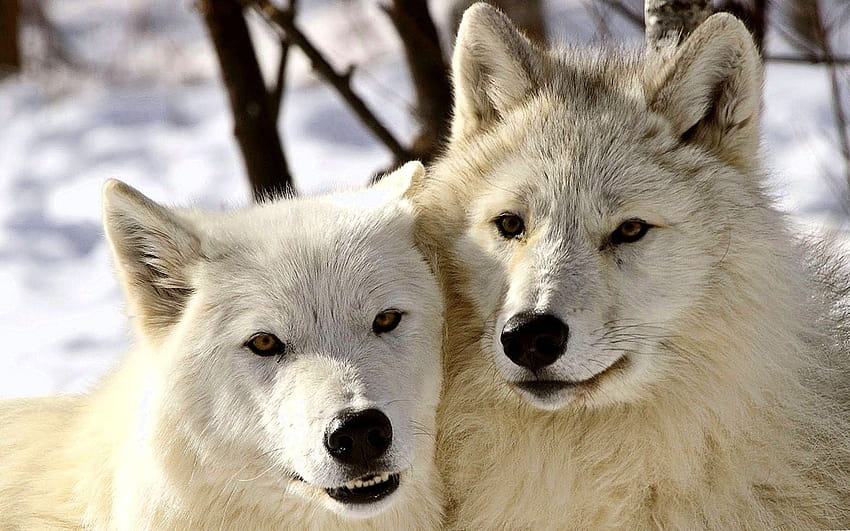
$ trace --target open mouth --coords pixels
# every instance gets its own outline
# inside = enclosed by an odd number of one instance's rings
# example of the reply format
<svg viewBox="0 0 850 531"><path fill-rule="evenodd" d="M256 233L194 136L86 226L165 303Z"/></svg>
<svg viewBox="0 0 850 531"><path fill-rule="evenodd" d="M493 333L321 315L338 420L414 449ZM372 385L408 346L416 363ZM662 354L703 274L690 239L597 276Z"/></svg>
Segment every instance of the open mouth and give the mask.
<svg viewBox="0 0 850 531"><path fill-rule="evenodd" d="M400 481L400 473L385 473L379 474L368 475L351 481L340 487L324 489L329 497L340 502L348 504L366 504L378 501L393 493L398 488Z"/></svg>

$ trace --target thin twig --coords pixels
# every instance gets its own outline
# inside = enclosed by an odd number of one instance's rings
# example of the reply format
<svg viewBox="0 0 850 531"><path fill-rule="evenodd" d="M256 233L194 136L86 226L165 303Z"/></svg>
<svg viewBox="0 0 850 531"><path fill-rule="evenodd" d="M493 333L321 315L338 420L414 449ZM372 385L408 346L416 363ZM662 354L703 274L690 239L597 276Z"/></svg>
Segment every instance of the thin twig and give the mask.
<svg viewBox="0 0 850 531"><path fill-rule="evenodd" d="M279 118L286 86L286 71L288 63L290 44L286 37L280 36L280 45L281 53L275 78L275 83L270 91L270 103L274 121L277 122ZM290 0L289 5L289 10L294 14L297 8L298 0Z"/></svg>
<svg viewBox="0 0 850 531"><path fill-rule="evenodd" d="M769 55L765 57L766 61L781 63L794 63L820 65L829 65L844 66L850 64L850 57L842 56L835 57L825 56L813 56L791 55L780 55Z"/></svg>
<svg viewBox="0 0 850 531"><path fill-rule="evenodd" d="M382 124L361 98L353 90L350 82L353 68L344 73L339 73L296 25L291 11L280 9L268 0L242 0L249 6L256 10L275 29L292 44L298 46L308 58L319 75L337 91L363 123L393 154L398 161L408 160L412 157L410 152L404 148L391 132Z"/></svg>

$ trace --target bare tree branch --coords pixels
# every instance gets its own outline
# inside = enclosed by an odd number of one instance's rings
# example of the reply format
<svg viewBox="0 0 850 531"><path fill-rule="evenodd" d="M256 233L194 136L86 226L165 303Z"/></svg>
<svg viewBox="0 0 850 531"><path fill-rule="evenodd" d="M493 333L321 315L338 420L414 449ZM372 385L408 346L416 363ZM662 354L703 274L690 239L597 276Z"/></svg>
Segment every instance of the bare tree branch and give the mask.
<svg viewBox="0 0 850 531"><path fill-rule="evenodd" d="M674 41L678 45L711 14L712 8L709 0L645 0L645 21L646 41L649 47L657 47L666 42Z"/></svg>
<svg viewBox="0 0 850 531"><path fill-rule="evenodd" d="M201 0L199 6L216 50L234 118L234 134L239 144L255 199L259 200L271 196L293 192L292 183L270 102L241 6L237 0Z"/></svg>
<svg viewBox="0 0 850 531"><path fill-rule="evenodd" d="M411 150L416 157L427 163L435 156L440 145L448 133L452 101L451 88L447 69L436 28L428 10L427 0L394 0L385 10L396 28L403 45L407 62L416 92L417 106L417 117L420 123L421 131Z"/></svg>
<svg viewBox="0 0 850 531"><path fill-rule="evenodd" d="M297 26L290 11L280 9L268 0L243 0L260 14L289 42L299 47L306 55L319 75L334 88L365 125L393 154L398 162L408 160L413 157L410 152L402 146L392 133L383 125L360 97L352 90L350 81L352 70L342 74L337 72L334 68Z"/></svg>

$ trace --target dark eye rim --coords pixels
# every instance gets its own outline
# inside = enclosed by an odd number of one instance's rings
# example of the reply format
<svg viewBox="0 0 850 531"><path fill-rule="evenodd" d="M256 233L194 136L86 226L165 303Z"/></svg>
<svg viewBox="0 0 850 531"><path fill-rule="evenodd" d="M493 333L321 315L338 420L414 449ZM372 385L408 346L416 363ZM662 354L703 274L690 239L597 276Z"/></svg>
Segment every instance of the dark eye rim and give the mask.
<svg viewBox="0 0 850 531"><path fill-rule="evenodd" d="M388 308L390 309L383 310L377 313L373 319L372 324L372 331L377 335L379 335L393 331L397 328L406 312L393 308ZM376 320L381 314L391 314L396 316L396 318L388 327L381 327L377 325Z"/></svg>
<svg viewBox="0 0 850 531"><path fill-rule="evenodd" d="M609 235L610 242L614 245L633 243L641 240L654 225L651 224L640 218L630 218L621 222L613 232ZM633 236L625 237L620 233L620 229L627 223L637 223L641 226L639 232Z"/></svg>
<svg viewBox="0 0 850 531"><path fill-rule="evenodd" d="M258 332L249 337L243 346L248 349L254 354L262 357L281 356L286 352L286 345L274 334L267 332ZM275 348L267 350L259 350L253 343L254 340L262 336L270 336L276 341Z"/></svg>
<svg viewBox="0 0 850 531"><path fill-rule="evenodd" d="M496 227L502 237L506 239L517 239L522 237L526 231L526 227L524 218L518 214L511 212L503 212L494 218L492 222ZM514 217L518 219L520 223L520 229L516 232L508 232L503 228L502 223L503 220L510 217Z"/></svg>

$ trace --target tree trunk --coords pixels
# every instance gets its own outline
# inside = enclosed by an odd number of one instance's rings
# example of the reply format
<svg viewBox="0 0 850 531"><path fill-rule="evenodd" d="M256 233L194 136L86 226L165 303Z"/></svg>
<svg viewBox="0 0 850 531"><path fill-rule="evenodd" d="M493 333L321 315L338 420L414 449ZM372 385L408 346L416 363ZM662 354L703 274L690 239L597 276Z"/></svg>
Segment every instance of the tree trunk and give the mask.
<svg viewBox="0 0 850 531"><path fill-rule="evenodd" d="M711 0L645 0L645 22L646 42L649 47L657 48L671 41L678 45L712 13Z"/></svg>
<svg viewBox="0 0 850 531"><path fill-rule="evenodd" d="M0 77L20 71L21 67L21 59L19 43L19 16L20 12L18 0L0 0Z"/></svg>
<svg viewBox="0 0 850 531"><path fill-rule="evenodd" d="M215 48L234 119L234 133L239 145L256 200L293 192L292 182L274 117L276 113L273 107L261 73L254 48L241 6L237 0L202 0L199 5Z"/></svg>
<svg viewBox="0 0 850 531"><path fill-rule="evenodd" d="M416 109L421 128L420 133L411 150L414 156L427 163L435 157L441 144L448 136L452 98L449 76L438 34L428 9L427 0L395 0L386 10L395 26L402 41L407 62L416 92Z"/></svg>

